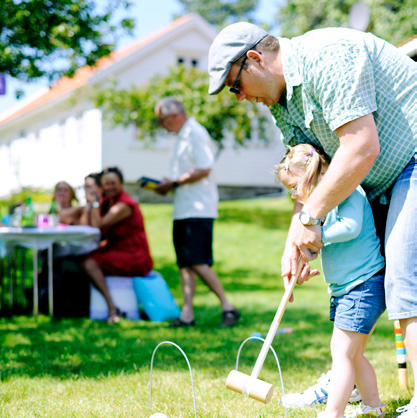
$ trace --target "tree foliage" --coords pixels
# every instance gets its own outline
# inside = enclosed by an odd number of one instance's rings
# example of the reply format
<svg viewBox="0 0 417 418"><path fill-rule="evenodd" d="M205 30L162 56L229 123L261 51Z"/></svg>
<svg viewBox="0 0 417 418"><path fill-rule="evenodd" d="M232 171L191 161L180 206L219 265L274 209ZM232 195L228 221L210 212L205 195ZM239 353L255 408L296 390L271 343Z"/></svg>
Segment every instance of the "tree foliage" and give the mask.
<svg viewBox="0 0 417 418"><path fill-rule="evenodd" d="M186 11L188 13L192 12L200 14L206 20L219 28L222 28L232 23L240 21L247 21L254 22L253 14L258 5L259 0L182 0L178 0L182 5Z"/></svg>
<svg viewBox="0 0 417 418"><path fill-rule="evenodd" d="M243 144L245 139L249 139L254 129L258 129L260 138L266 139L265 126L267 119L255 103L240 104L233 95L226 91L216 95L208 95L208 77L207 73L181 66L171 67L168 75L155 75L145 87L118 90L116 84L100 90L94 96L95 104L103 110L104 119L113 127L120 125L126 127L134 124L138 129L138 135L140 139L156 136L159 128L155 118L154 109L157 102L167 96L173 96L182 101L188 115L196 118L208 131L212 138L218 142L220 149L225 138L225 132L231 132L238 143ZM254 127L255 117L258 122L258 128Z"/></svg>
<svg viewBox="0 0 417 418"><path fill-rule="evenodd" d="M291 37L300 35L310 30L318 28L348 26L348 18L349 10L357 0L317 0L313 2L309 0L287 0L285 5L280 8L278 14L278 19L281 24L281 35L285 37ZM371 32L380 37L396 45L414 36L417 32L417 4L416 0L361 0L369 7L370 13L370 21L367 31Z"/></svg>
<svg viewBox="0 0 417 418"><path fill-rule="evenodd" d="M25 81L42 77L48 77L51 81L65 75L69 76L73 75L77 68L87 65L92 65L100 58L108 54L113 49L119 33L130 31L134 26L133 20L129 18L121 18L116 20L114 15L117 10L125 10L129 8L129 0L114 0L106 2L107 6L101 8L97 5L95 0L1 0L0 5L0 73L15 77Z"/></svg>

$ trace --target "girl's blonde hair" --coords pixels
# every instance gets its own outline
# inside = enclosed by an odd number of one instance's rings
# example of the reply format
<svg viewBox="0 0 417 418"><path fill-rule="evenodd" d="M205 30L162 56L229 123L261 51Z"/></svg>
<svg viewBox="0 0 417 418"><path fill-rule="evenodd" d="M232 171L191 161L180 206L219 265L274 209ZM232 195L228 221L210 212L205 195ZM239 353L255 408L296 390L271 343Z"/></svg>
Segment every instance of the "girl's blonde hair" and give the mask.
<svg viewBox="0 0 417 418"><path fill-rule="evenodd" d="M323 151L309 144L299 144L293 147L288 146L287 152L280 164L274 167L274 172L276 175L276 180L281 181L281 176L283 172L291 172L291 167L296 167L304 171L304 174L301 179L299 187L301 187L304 195L308 198L312 193L319 181L320 175L323 171L323 168L327 168L329 163Z"/></svg>
<svg viewBox="0 0 417 418"><path fill-rule="evenodd" d="M67 186L69 188L70 194L70 203L71 205L73 201L79 202L74 189L70 184L65 181L60 181L55 185L54 190L54 197L56 196L58 187L62 184Z"/></svg>

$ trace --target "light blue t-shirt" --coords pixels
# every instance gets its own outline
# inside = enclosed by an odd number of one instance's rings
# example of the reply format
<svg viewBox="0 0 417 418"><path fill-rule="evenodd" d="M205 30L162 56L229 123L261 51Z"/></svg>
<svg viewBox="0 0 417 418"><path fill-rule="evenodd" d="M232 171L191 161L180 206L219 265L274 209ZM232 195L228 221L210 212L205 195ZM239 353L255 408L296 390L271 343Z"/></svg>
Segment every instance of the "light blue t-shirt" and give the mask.
<svg viewBox="0 0 417 418"><path fill-rule="evenodd" d="M322 228L322 241L324 246L321 250L321 260L324 279L329 285L328 292L333 296L339 296L349 293L353 288L369 279L384 267L384 260L380 251L380 242L377 236L371 207L363 189L359 185L354 192L344 201L330 212L328 214Z"/></svg>

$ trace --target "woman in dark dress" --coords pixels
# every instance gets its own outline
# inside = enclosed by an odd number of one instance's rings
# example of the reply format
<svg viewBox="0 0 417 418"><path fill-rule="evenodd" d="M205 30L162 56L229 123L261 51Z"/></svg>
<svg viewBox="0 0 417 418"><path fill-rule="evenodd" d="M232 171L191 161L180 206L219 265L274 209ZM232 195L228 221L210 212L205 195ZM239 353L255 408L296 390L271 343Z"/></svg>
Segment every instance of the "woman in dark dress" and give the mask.
<svg viewBox="0 0 417 418"><path fill-rule="evenodd" d="M147 275L152 269L153 263L144 227L143 217L137 204L123 189L123 175L117 167L113 167L104 170L101 174L101 181L104 197L99 201L96 196L88 196L89 205L88 222L92 226L100 228L102 233L102 244L99 249L94 251L83 261L82 265L96 287L105 297L109 311L108 324L118 323L123 314L113 302L107 287L105 279L105 275L130 277Z"/></svg>

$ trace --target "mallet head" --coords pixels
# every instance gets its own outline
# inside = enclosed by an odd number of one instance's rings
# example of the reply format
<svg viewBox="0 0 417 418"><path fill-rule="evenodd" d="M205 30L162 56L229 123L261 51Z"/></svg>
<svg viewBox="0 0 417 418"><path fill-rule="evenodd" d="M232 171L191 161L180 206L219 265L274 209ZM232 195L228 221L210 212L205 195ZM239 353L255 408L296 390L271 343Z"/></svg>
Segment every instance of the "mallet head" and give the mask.
<svg viewBox="0 0 417 418"><path fill-rule="evenodd" d="M271 400L273 393L274 389L273 385L240 372L236 370L234 370L229 373L226 383L226 388L227 388L238 393L246 394L251 398L262 402L266 404Z"/></svg>

